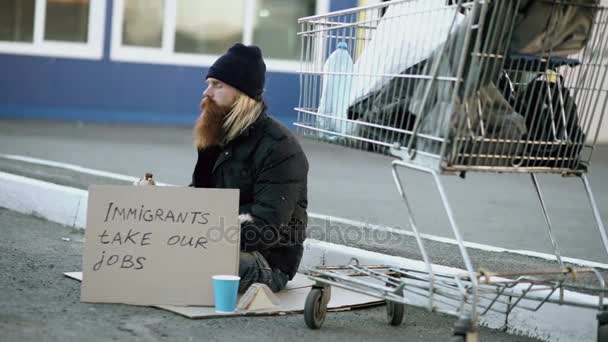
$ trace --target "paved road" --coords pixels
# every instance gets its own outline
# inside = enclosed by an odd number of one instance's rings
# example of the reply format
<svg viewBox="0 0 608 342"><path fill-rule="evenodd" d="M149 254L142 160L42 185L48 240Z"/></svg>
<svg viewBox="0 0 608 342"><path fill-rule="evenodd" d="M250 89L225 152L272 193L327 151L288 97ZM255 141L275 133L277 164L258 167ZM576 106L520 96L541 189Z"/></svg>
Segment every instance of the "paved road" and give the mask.
<svg viewBox="0 0 608 342"><path fill-rule="evenodd" d="M306 234L309 238L386 254L417 260L422 259L418 248L415 239L411 236L373 229L366 227L352 226L339 222L316 218L310 218ZM86 190L90 184L107 184L130 185L130 181L92 175L50 166L42 166L28 162L9 159L0 157L0 170L7 172L45 181ZM509 253L493 252L472 249L468 250L475 268L482 268L496 272L516 272L524 270L538 271L561 270L556 260L547 260ZM457 246L434 241L425 240L425 245L429 256L434 263L455 268L466 269ZM592 285L598 285L594 277L582 277L579 273L577 277L578 283L582 281ZM603 273L608 273L608 270L602 270Z"/></svg>
<svg viewBox="0 0 608 342"><path fill-rule="evenodd" d="M145 341L173 341L222 340L257 341L263 340L292 341L367 341L372 340L395 341L445 341L450 335L455 318L439 314L433 314L421 309L409 307L403 326L391 328L385 320L385 307L329 314L323 329L319 331L312 331L306 328L301 314L283 316L196 320L190 320L174 314L153 308L113 304L87 304L79 302L80 284L63 276L63 272L81 269L83 235L80 231L0 208L0 329L3 341L105 341L112 340ZM498 331L483 328L480 337L484 341L538 341L533 339L511 335Z"/></svg>
<svg viewBox="0 0 608 342"><path fill-rule="evenodd" d="M191 146L190 129L182 127L126 126L90 123L19 120L0 120L0 153L18 154L71 163L93 168L136 176L153 170L158 180L175 184L187 184L194 163L195 153ZM407 229L408 218L390 175L390 158L383 156L303 139L303 145L310 161L309 195L310 211L318 213L337 216L365 222L395 226ZM456 219L466 240L508 248L548 252L552 251L529 175L470 173L465 180L455 177L445 177L445 186L454 209ZM608 257L602 245L580 180L576 178L563 178L553 175L540 175L540 179L554 225L554 230L563 255L608 263ZM406 181L419 226L424 233L452 237L438 194L428 176L404 170L402 174ZM590 177L605 225L608 225L608 146L600 146L594 155Z"/></svg>

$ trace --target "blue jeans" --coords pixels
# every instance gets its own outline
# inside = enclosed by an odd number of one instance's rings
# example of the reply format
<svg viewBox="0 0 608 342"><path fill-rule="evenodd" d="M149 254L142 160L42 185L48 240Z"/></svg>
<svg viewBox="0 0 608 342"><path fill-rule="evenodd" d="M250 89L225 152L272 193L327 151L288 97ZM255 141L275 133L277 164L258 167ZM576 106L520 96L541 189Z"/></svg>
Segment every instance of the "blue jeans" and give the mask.
<svg viewBox="0 0 608 342"><path fill-rule="evenodd" d="M239 289L239 293L243 293L254 283L262 283L267 285L273 292L277 292L283 289L286 285L288 281L288 276L279 270L273 270L269 265L266 259L257 251L251 252L244 252L240 251L239 274L240 278Z"/></svg>

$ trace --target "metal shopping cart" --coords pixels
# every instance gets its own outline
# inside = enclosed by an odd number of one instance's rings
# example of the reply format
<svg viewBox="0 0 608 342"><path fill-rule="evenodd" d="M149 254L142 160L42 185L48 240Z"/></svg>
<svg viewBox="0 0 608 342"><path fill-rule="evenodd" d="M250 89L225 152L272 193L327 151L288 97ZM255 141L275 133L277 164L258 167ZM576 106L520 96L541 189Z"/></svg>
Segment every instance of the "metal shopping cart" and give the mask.
<svg viewBox="0 0 608 342"><path fill-rule="evenodd" d="M602 275L595 269L566 267L563 263L536 175L546 173L577 177L582 180L604 245L608 252L608 239L586 175L605 110L608 87L608 10L599 5L599 0L453 0L394 0L375 5L351 9L300 19L302 46L300 81L301 91L296 125L303 136L349 147L393 156L392 175L409 214L411 226L425 266L424 271L384 265L364 266L355 261L348 265L315 267L309 270L309 277L316 282L307 298L304 315L307 326L314 329L323 325L332 285L386 300L389 324L400 325L408 296L416 295L428 298L428 309L459 316L454 331L455 340L477 341L478 317L492 311L508 315L514 308L536 311L548 303L598 309L598 340L608 341L608 308L603 300L607 292ZM560 270L511 273L492 273L474 268L455 220L440 175L462 175L472 171L530 174ZM466 269L466 274L444 274L433 269L397 168L405 168L431 175L437 187ZM564 290L573 288L597 295L597 304L567 299ZM593 284L577 284L576 278L585 273L595 280Z"/></svg>

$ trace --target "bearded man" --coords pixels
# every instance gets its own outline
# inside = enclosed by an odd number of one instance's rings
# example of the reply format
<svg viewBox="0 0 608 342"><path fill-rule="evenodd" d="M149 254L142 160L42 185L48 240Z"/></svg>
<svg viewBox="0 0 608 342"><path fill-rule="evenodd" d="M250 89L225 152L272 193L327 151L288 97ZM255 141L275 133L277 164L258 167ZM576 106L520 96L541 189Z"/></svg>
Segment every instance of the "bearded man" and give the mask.
<svg viewBox="0 0 608 342"><path fill-rule="evenodd" d="M252 284L258 282L268 285L273 292L281 291L295 275L302 257L307 221L307 187L308 161L297 139L291 131L269 115L263 97L266 68L260 48L236 43L210 67L206 76L207 88L204 92L201 104L201 113L194 127L194 142L199 155L192 176L191 186L205 188L234 188L240 190L239 219L241 226L240 279L239 292L243 293Z"/></svg>

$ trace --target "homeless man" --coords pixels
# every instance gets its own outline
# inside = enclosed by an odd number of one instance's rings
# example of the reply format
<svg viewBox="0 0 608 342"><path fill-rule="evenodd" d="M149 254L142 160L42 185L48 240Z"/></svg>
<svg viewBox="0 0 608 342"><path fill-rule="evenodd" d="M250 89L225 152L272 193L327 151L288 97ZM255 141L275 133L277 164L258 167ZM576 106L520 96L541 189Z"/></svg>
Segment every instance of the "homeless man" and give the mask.
<svg viewBox="0 0 608 342"><path fill-rule="evenodd" d="M192 176L191 186L205 188L235 188L240 190L239 207L239 220L241 224L241 247L239 267L239 292L243 293L251 284L258 282L268 285L273 292L281 291L295 275L302 257L307 221L307 185L308 161L299 143L290 130L268 115L262 96L264 87L266 67L259 48L236 43L210 67L206 76L207 87L203 94L201 113L194 127L194 141L199 155Z"/></svg>

